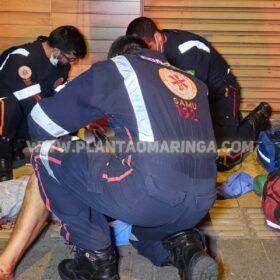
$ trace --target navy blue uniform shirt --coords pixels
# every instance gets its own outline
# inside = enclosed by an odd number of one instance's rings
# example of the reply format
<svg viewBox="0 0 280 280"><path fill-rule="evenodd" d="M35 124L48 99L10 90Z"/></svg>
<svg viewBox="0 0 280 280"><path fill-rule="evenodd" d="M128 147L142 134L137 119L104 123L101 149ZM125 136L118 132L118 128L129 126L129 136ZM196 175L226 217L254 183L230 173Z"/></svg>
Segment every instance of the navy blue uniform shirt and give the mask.
<svg viewBox="0 0 280 280"><path fill-rule="evenodd" d="M53 139L77 130L105 115L108 115L110 124L115 129L115 139L135 143L140 142L146 144L168 142L174 142L179 143L186 140L198 144L207 144L214 142L214 138L207 97L207 86L196 78L170 65L160 53L144 49L136 55L130 55L118 56L110 60L94 64L90 69L73 80L56 96L41 100L33 109L29 117L29 133L33 139L44 140ZM164 154L160 153L137 153L132 155L126 154L122 151L117 154L118 158L125 160L129 168L137 168L146 172L152 171L160 176L165 176L167 180L174 180L174 175L180 181L180 174L195 179L199 178L215 180L216 170L215 158L216 153L212 150L205 152L183 153L177 152ZM117 167L113 163L111 173ZM182 181L187 178L182 177Z"/></svg>
<svg viewBox="0 0 280 280"><path fill-rule="evenodd" d="M181 30L163 30L162 32L167 36L167 40L164 46L164 54L170 63L175 66L192 74L206 83L209 88L209 91L219 89L219 87L223 86L223 81L230 71L230 69L227 63L221 55L213 48L209 42L200 36L190 32Z"/></svg>
<svg viewBox="0 0 280 280"><path fill-rule="evenodd" d="M30 112L32 108L40 98L48 97L53 94L56 87L66 82L70 68L70 65L61 65L53 66L46 55L42 46L42 41L47 39L40 36L36 41L12 48L1 54L6 57L0 60L2 63L0 66L0 98L3 97L15 98L19 101L24 112L26 114Z"/></svg>

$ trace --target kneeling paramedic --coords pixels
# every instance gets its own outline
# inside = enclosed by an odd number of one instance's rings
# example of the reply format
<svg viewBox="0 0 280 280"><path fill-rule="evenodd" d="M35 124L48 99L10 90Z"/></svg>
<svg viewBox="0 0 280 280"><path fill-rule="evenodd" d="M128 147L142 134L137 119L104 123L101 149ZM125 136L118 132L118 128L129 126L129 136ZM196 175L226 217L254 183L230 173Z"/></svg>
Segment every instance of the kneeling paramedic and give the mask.
<svg viewBox="0 0 280 280"><path fill-rule="evenodd" d="M151 18L143 17L138 17L128 25L126 34L139 36L144 39L148 46L152 49L163 53L171 64L188 72L191 73L208 85L209 93L208 97L214 132L219 150L217 161L217 165L218 171L226 171L241 163L257 139L260 131L265 130L270 126L269 120L272 109L268 103L262 102L243 119L240 109L240 86L235 76L232 72L228 64L221 54L214 48L210 42L198 35L185 30L176 30L166 29L160 30L156 24Z"/></svg>
<svg viewBox="0 0 280 280"><path fill-rule="evenodd" d="M72 26L60 26L52 31L48 37L40 36L34 42L12 47L2 53L0 57L0 182L12 179L13 177L12 169L15 163L19 166L21 161L25 162L25 156L21 150L26 145L25 141L30 139L27 128L27 116L33 107L39 100L53 95L67 82L70 65L74 63L77 59L82 58L86 55L86 43L84 37L76 27Z"/></svg>
<svg viewBox="0 0 280 280"><path fill-rule="evenodd" d="M202 141L210 146L214 141L214 137L207 98L207 87L199 80L170 65L162 54L148 49L143 41L139 38L129 36L119 38L113 44L110 51L111 59L97 63L62 89L59 95L42 100L36 104L28 118L30 135L36 140L46 140L35 149L32 158L33 166L38 180L41 196L47 208L55 213L62 223L61 234L65 239L76 246L76 255L74 259L63 260L57 268L62 279L119 279L116 252L111 240L110 230L106 216L121 220L133 225L130 242L139 252L157 266L172 265L178 268L181 279L217 279L217 266L214 260L204 252L199 236L193 228L208 212L215 199L216 150L184 152L179 150L167 152L157 151L149 152L149 147L163 144L178 143ZM67 145L57 138L87 125L105 114L109 116L109 126L114 127L116 148L115 154L103 152L93 152L78 141ZM143 147L137 151L130 147Z"/></svg>

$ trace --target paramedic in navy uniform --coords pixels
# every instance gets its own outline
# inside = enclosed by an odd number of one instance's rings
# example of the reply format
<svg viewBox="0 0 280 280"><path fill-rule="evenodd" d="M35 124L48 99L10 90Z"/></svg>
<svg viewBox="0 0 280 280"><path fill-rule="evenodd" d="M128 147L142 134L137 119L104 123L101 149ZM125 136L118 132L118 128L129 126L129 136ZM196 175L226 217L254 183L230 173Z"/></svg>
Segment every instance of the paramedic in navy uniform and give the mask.
<svg viewBox="0 0 280 280"><path fill-rule="evenodd" d="M70 65L78 58L83 58L86 54L86 46L84 38L77 28L71 26L61 26L52 31L48 37L43 36L39 36L36 41L8 49L0 56L0 158L0 181L12 179L12 170L13 144L17 138L29 139L27 130L26 121L27 116L35 104L42 98L49 97L61 86L67 81Z"/></svg>
<svg viewBox="0 0 280 280"><path fill-rule="evenodd" d="M269 126L269 119L271 112L269 104L263 102L258 106L243 120L240 111L240 87L228 64L224 59L207 40L197 35L187 31L181 30L159 30L154 22L150 18L144 17L135 18L129 25L126 34L129 35L136 35L144 39L148 46L152 49L163 53L171 64L190 73L204 82L205 82L209 90L209 103L214 131L218 147L222 147L225 141L243 140L246 141L255 141L259 132ZM233 153L231 157L227 157L229 169L242 159L242 154L238 150L238 155ZM222 164L223 158L221 163L218 159L218 168L228 168Z"/></svg>
<svg viewBox="0 0 280 280"><path fill-rule="evenodd" d="M217 266L214 260L204 252L197 232L191 229L208 213L215 199L216 166L215 162L216 152L213 148L214 138L207 97L207 88L203 82L170 65L162 54L149 50L141 39L132 36L120 38L113 44L109 53L112 58L106 61L97 63L62 89L58 95L42 100L34 106L28 118L29 132L33 139L47 140L34 149L32 161L42 198L48 210L54 212L61 221L61 234L68 241L76 246L77 253L74 259L63 260L57 268L62 279L118 279L117 264L115 249L111 241L109 227L105 215L133 225L130 241L139 253L151 260L156 266L173 265L177 267L182 279L217 279ZM124 148L116 146L116 154L103 152L95 153L81 147L83 142L73 142L69 149L62 148L60 139L55 139L81 128L104 115L108 115L110 127L114 128L116 144L127 142L128 146ZM190 151L150 152L143 149L127 152L127 148L140 143L149 149L149 145L174 142L179 143L186 141L205 144L210 149Z"/></svg>
<svg viewBox="0 0 280 280"><path fill-rule="evenodd" d="M214 260L206 254L194 226L207 214L215 199L216 166L215 162L216 152L213 148L214 138L207 98L207 88L204 83L193 77L170 65L162 54L149 50L144 42L139 38L129 36L116 39L109 52L111 59L94 64L91 68L72 81L55 96L43 99L35 105L28 118L29 131L32 138L45 141L33 151L32 161L37 179L32 177L27 187L24 202L13 234L0 258L0 276L10 276L21 256L38 234L48 211L53 211L61 221L61 235L69 242L76 246L76 255L74 259L63 260L57 268L62 279L118 280L117 259L106 216L121 220L132 225L132 235L130 241L140 254L148 258L157 266L173 265L178 268L181 279L217 279L217 266ZM110 126L115 130L115 153L103 151L95 152L81 141L71 142L71 147L63 146L65 139L55 139L78 129L99 118L105 114L108 115ZM162 144L181 143L187 140L191 143L204 143L210 149L202 150L174 150L156 151L151 152L142 148ZM142 149L130 149L141 144ZM118 145L127 142L128 146ZM44 203L40 199L39 190Z"/></svg>

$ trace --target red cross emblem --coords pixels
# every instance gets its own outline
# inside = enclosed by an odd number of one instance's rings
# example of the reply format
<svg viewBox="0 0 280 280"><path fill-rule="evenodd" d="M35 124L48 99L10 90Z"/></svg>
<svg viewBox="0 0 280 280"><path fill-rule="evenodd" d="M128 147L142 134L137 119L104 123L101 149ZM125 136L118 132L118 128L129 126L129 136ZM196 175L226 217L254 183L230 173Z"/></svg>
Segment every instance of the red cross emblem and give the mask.
<svg viewBox="0 0 280 280"><path fill-rule="evenodd" d="M159 71L159 75L161 79L169 90L174 94L185 100L190 100L194 98L196 96L197 92L197 88L195 84L190 78L179 72L166 68L161 68Z"/></svg>
<svg viewBox="0 0 280 280"><path fill-rule="evenodd" d="M176 74L174 75L170 75L169 77L173 80L175 80L171 83L174 85L178 85L180 91L183 91L185 87L187 90L188 86L189 85L185 84L186 79L185 81L185 79L180 79L178 75Z"/></svg>
<svg viewBox="0 0 280 280"><path fill-rule="evenodd" d="M18 72L19 76L23 79L25 80L30 78L32 74L32 70L28 66L24 65L24 66L19 67Z"/></svg>
<svg viewBox="0 0 280 280"><path fill-rule="evenodd" d="M21 75L27 76L29 73L27 69L23 69L21 73L23 74Z"/></svg>

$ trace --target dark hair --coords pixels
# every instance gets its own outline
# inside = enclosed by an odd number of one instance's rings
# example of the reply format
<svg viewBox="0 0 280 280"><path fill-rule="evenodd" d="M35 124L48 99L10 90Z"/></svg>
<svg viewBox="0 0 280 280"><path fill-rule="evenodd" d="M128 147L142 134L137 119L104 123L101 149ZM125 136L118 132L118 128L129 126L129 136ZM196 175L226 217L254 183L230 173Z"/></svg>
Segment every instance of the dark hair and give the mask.
<svg viewBox="0 0 280 280"><path fill-rule="evenodd" d="M155 24L152 19L145 17L139 17L135 19L128 25L126 35L135 35L140 37L144 39L153 40L154 40L154 33L156 32L160 32L160 31Z"/></svg>
<svg viewBox="0 0 280 280"><path fill-rule="evenodd" d="M81 58L85 57L87 50L86 43L84 37L76 27L66 25L68 26L61 26L52 31L49 36L47 41L49 46L53 48L57 48L61 50L62 52L67 53L73 52L73 53L76 57Z"/></svg>
<svg viewBox="0 0 280 280"><path fill-rule="evenodd" d="M122 37L118 37L112 44L109 50L108 54L108 58L111 58L118 55L129 54L133 54L140 50L140 49L147 48L149 48L148 47L144 41L140 38L135 36L120 36Z"/></svg>

